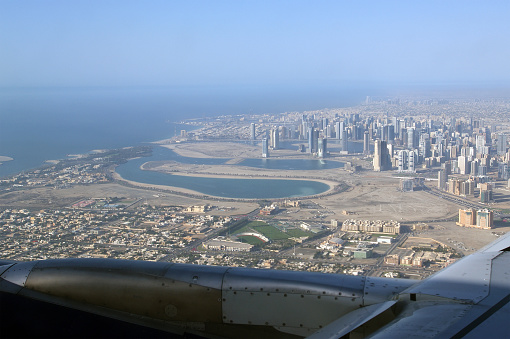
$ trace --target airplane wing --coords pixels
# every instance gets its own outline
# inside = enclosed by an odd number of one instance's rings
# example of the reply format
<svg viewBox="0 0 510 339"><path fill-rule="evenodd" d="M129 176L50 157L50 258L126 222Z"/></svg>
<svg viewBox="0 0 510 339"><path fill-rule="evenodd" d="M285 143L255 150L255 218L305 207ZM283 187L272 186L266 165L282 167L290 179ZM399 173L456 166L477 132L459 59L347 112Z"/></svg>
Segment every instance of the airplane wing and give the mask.
<svg viewBox="0 0 510 339"><path fill-rule="evenodd" d="M189 333L212 338L291 338L308 337L312 338L369 337L476 337L482 334L497 337L508 333L510 289L509 254L510 234L475 253L462 259L423 281L301 272L208 266L106 259L59 259L17 263L6 262L0 269L0 291L55 304L178 334Z"/></svg>
<svg viewBox="0 0 510 339"><path fill-rule="evenodd" d="M347 327L340 319L317 332L308 338L339 338L347 334L356 334L360 337L379 338L481 338L507 338L510 331L510 233L475 253L466 257L400 293L392 305L395 318L376 330L366 325L378 316L377 311L356 319L358 326Z"/></svg>
<svg viewBox="0 0 510 339"><path fill-rule="evenodd" d="M372 338L383 338L399 336L404 336L408 338L438 337L443 338L478 338L482 337L491 338L504 338L509 336L510 327L510 233L501 238L477 252L462 259L418 284L402 292L399 296L402 309L399 316L389 324L374 334Z"/></svg>

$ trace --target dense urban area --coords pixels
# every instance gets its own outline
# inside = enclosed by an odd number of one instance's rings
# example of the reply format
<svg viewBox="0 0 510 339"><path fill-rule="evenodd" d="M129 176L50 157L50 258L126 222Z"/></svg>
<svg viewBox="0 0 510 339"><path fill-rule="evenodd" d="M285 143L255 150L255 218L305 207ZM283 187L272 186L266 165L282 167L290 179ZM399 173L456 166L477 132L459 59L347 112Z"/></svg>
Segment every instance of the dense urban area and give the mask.
<svg viewBox="0 0 510 339"><path fill-rule="evenodd" d="M368 98L362 105L347 108L259 115L245 114L181 121L182 129L174 138L148 146L137 146L74 156L5 178L0 179L0 258L21 261L67 257L97 257L250 267L421 279L485 245L508 230L507 217L510 213L510 152L508 146L510 127L510 100L500 98L482 99ZM115 171L115 167L134 158L150 156L153 147L168 147L183 156L229 158L225 164L204 166L172 162L142 165L147 170L194 175L287 178L291 177L324 180L333 188L324 194L276 199L236 199L206 195L177 188L143 184L123 179ZM312 159L344 163L341 168L303 171L250 169L235 160L247 158Z"/></svg>

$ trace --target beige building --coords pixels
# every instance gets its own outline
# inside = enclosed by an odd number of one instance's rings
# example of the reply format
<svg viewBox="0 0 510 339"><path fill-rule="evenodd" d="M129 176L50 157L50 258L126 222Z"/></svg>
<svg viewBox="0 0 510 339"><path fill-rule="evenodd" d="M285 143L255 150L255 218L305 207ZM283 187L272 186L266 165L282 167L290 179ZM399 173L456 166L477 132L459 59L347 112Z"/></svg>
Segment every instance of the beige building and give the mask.
<svg viewBox="0 0 510 339"><path fill-rule="evenodd" d="M479 210L477 211L473 209L459 209L459 220L456 224L459 226L486 229L491 229L493 226L493 212L486 209Z"/></svg>

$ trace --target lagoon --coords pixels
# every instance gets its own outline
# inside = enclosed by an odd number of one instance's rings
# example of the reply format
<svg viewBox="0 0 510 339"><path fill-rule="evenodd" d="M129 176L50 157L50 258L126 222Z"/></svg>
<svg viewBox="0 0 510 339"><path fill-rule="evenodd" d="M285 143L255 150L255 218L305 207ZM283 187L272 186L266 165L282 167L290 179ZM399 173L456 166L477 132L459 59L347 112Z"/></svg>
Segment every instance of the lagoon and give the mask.
<svg viewBox="0 0 510 339"><path fill-rule="evenodd" d="M259 199L301 197L323 193L331 187L323 182L309 180L269 179L239 179L186 176L151 171L141 170L140 166L146 162L153 161L173 160L183 163L215 165L224 164L231 159L205 158L190 158L181 156L170 150L163 147L156 147L151 157L135 159L117 167L116 172L127 180L148 184L169 186L187 189L213 196L243 199ZM273 159L246 159L236 165L273 169L291 169L295 170L308 169L338 168L343 166L342 162L310 159L287 160Z"/></svg>

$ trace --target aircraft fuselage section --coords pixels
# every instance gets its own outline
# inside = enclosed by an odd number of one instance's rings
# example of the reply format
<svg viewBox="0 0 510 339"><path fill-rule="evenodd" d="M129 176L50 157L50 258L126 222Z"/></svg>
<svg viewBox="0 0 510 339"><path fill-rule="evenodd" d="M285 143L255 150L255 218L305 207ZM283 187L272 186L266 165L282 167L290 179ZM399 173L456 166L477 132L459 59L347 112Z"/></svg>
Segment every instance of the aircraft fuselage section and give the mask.
<svg viewBox="0 0 510 339"><path fill-rule="evenodd" d="M225 335L223 328L239 325L258 325L301 336L305 336L346 314L363 306L388 300L411 285L412 281L329 274L178 264L154 262L129 261L106 259L60 259L14 264L0 275L5 281L20 287L19 294L120 319L126 320L174 332L189 330L199 333L211 333ZM378 284L385 287L375 288Z"/></svg>

